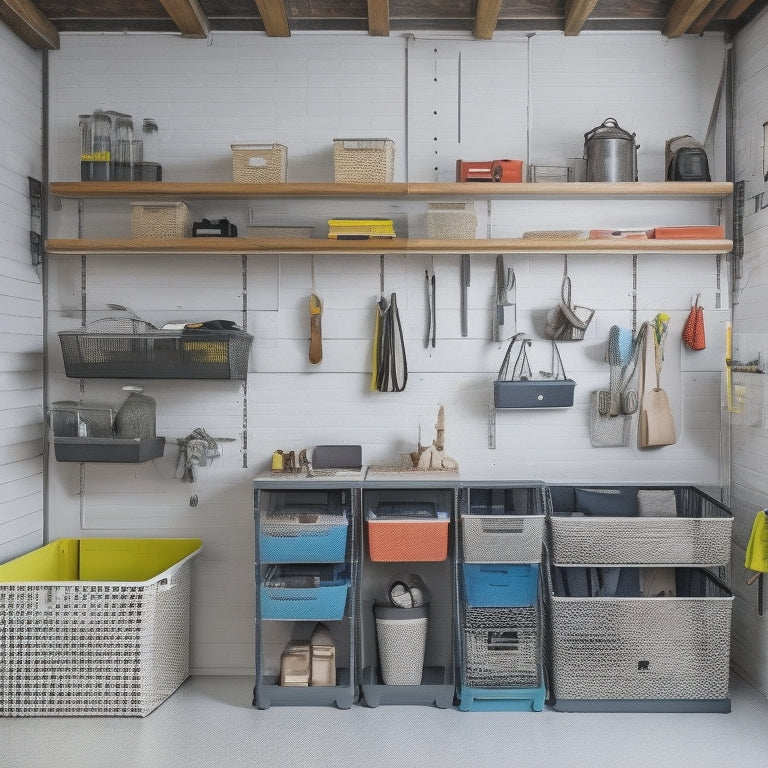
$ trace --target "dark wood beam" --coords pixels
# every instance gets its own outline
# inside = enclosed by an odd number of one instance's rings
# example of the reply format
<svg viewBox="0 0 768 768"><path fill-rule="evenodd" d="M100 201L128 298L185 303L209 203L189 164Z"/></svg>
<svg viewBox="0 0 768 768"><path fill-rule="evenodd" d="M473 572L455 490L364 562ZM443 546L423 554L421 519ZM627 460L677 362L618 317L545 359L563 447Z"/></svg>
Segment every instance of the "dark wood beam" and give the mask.
<svg viewBox="0 0 768 768"><path fill-rule="evenodd" d="M368 33L372 36L389 36L390 32L389 19L389 0L368 0L367 4L368 10Z"/></svg>
<svg viewBox="0 0 768 768"><path fill-rule="evenodd" d="M502 0L478 0L476 14L474 35L475 39L491 40L497 25Z"/></svg>
<svg viewBox="0 0 768 768"><path fill-rule="evenodd" d="M0 0L0 16L17 36L34 49L58 50L60 46L59 35L57 29L49 19L42 14L30 0Z"/></svg>
<svg viewBox="0 0 768 768"><path fill-rule="evenodd" d="M667 15L663 32L663 34L670 38L674 38L679 37L686 33L692 25L705 10L710 0L675 0Z"/></svg>
<svg viewBox="0 0 768 768"><path fill-rule="evenodd" d="M689 29L689 33L700 35L704 32L710 23L729 0L710 0L709 4L706 9Z"/></svg>
<svg viewBox="0 0 768 768"><path fill-rule="evenodd" d="M165 10L181 33L183 37L203 39L207 37L210 31L207 17L199 4L198 0L160 0Z"/></svg>
<svg viewBox="0 0 768 768"><path fill-rule="evenodd" d="M734 0L726 10L726 18L730 20L737 20L754 2L754 0Z"/></svg>
<svg viewBox="0 0 768 768"><path fill-rule="evenodd" d="M564 31L566 36L574 36L579 34L582 30L584 24L599 0L567 0L565 8L565 18Z"/></svg>
<svg viewBox="0 0 768 768"><path fill-rule="evenodd" d="M291 33L288 24L287 16L283 0L255 0L260 15L264 24L265 30L268 36L273 37L289 37Z"/></svg>

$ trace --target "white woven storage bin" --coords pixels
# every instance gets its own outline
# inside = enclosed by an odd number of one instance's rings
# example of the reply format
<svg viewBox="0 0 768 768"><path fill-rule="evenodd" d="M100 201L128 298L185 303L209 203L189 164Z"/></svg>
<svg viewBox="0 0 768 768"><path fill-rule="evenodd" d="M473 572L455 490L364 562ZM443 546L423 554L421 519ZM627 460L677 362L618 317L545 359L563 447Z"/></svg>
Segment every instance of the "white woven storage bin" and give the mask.
<svg viewBox="0 0 768 768"><path fill-rule="evenodd" d="M551 559L556 565L690 565L720 565L729 562L731 554L732 513L723 505L694 487L678 487L673 489L676 497L677 517L582 516L554 513L548 518Z"/></svg>
<svg viewBox="0 0 768 768"><path fill-rule="evenodd" d="M132 208L131 223L131 238L158 239L188 238L192 233L192 217L188 206L183 202L136 202L131 204Z"/></svg>
<svg viewBox="0 0 768 768"><path fill-rule="evenodd" d="M551 691L556 700L725 700L728 696L731 618L733 594L703 571L706 587L698 597L649 597L627 598L554 596L550 587L548 640Z"/></svg>
<svg viewBox="0 0 768 768"><path fill-rule="evenodd" d="M200 550L199 540L182 540L191 544L185 550L193 550L174 564L146 581L46 580L0 582L0 716L145 716L170 696L189 675L189 615L191 558ZM61 562L64 543L77 540L59 540L47 546ZM125 551L109 552L110 568L127 556ZM143 548L164 540L128 540ZM0 579L4 579L5 568L0 566ZM99 540L81 540L91 545Z"/></svg>
<svg viewBox="0 0 768 768"><path fill-rule="evenodd" d="M286 181L287 175L287 146L278 143L266 144L251 143L251 144L231 144L232 153L233 175L234 181L238 183L281 183Z"/></svg>
<svg viewBox="0 0 768 768"><path fill-rule="evenodd" d="M477 216L475 212L473 202L429 202L426 216L427 239L472 239L476 238L477 222Z"/></svg>
<svg viewBox="0 0 768 768"><path fill-rule="evenodd" d="M335 138L334 143L334 182L339 183L388 183L393 181L394 175L394 141L390 139L346 138Z"/></svg>
<svg viewBox="0 0 768 768"><path fill-rule="evenodd" d="M467 563L538 563L541 559L546 514L549 509L549 498L545 485L529 486L511 486L495 488L480 487L464 489L462 494L461 531L463 550L463 561ZM496 491L511 499L514 510L500 509L491 513L486 502L489 494Z"/></svg>
<svg viewBox="0 0 768 768"><path fill-rule="evenodd" d="M375 622L378 644L381 675L385 685L419 685L422 680L428 625L428 605L412 608L393 608L386 606L375 606Z"/></svg>

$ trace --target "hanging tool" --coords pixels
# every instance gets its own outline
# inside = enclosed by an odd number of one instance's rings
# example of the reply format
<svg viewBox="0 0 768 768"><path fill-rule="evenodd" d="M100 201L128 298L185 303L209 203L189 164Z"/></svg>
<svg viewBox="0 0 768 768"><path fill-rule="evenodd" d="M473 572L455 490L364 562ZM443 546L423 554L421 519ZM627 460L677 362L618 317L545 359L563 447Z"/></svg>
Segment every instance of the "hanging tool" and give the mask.
<svg viewBox="0 0 768 768"><path fill-rule="evenodd" d="M745 568L756 572L746 580L748 586L758 581L758 615L763 615L764 591L764 575L768 570L768 518L765 510L760 510L754 519L752 530L745 554Z"/></svg>
<svg viewBox="0 0 768 768"><path fill-rule="evenodd" d="M322 304L321 300L316 291L314 255L311 255L312 291L309 300L310 324L310 335L309 362L312 364L319 364L322 360L322 331L321 326Z"/></svg>
<svg viewBox="0 0 768 768"><path fill-rule="evenodd" d="M461 333L462 337L468 337L467 296L467 289L470 284L470 254L461 254L460 278L461 284Z"/></svg>
<svg viewBox="0 0 768 768"><path fill-rule="evenodd" d="M503 255L499 254L496 258L496 307L494 325L494 341L499 342L516 333L516 280L513 268L505 268ZM505 310L508 306L512 308L509 313Z"/></svg>
<svg viewBox="0 0 768 768"><path fill-rule="evenodd" d="M425 271L425 294L426 300L427 320L424 339L424 347L428 348L430 344L434 348L436 345L436 283L434 271L434 256L430 256L429 266Z"/></svg>

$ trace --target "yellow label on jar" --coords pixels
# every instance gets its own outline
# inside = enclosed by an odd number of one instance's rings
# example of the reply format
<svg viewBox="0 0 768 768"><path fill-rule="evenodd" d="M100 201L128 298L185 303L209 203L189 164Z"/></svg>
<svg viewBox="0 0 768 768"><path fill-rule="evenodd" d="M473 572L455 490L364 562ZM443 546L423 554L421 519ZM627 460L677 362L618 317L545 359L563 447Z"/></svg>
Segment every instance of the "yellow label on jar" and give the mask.
<svg viewBox="0 0 768 768"><path fill-rule="evenodd" d="M85 154L81 154L81 162L110 162L111 158L111 155L110 151L101 151L92 153Z"/></svg>

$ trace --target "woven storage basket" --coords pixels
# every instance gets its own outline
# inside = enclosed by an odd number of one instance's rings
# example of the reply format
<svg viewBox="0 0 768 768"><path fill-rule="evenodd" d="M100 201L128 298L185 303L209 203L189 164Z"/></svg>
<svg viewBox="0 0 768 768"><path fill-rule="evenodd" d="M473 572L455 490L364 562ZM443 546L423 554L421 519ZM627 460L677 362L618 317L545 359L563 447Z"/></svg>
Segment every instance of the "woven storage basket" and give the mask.
<svg viewBox="0 0 768 768"><path fill-rule="evenodd" d="M238 183L278 183L285 182L287 177L287 146L275 143L272 144L231 144L232 153L233 175L234 181Z"/></svg>
<svg viewBox="0 0 768 768"><path fill-rule="evenodd" d="M466 608L463 632L464 645L463 649L465 684L472 687L487 688L532 687L539 684L540 655L540 639L538 606L508 608Z"/></svg>
<svg viewBox="0 0 768 768"><path fill-rule="evenodd" d="M197 539L61 539L0 567L0 716L145 716L170 696L189 675L189 613L191 560L202 545Z"/></svg>
<svg viewBox="0 0 768 768"><path fill-rule="evenodd" d="M548 602L549 621L548 646L551 691L556 700L723 700L728 698L731 616L733 597L729 590L704 571L699 571L704 586L695 597L650 597L646 598L564 597L554 595L550 583Z"/></svg>
<svg viewBox="0 0 768 768"><path fill-rule="evenodd" d="M674 488L677 510L677 517L575 516L554 513L548 518L551 558L556 565L650 564L655 565L718 565L728 563L731 555L732 514L724 505L694 487L683 486Z"/></svg>
<svg viewBox="0 0 768 768"><path fill-rule="evenodd" d="M496 512L492 514L485 501L492 489L476 488L463 489L462 496L461 529L464 563L535 563L541 560L545 516L549 509L549 498L546 488L542 485L527 487L509 487L498 490L514 499L514 510L500 514ZM482 501L477 503L479 496Z"/></svg>
<svg viewBox="0 0 768 768"><path fill-rule="evenodd" d="M426 215L427 238L432 239L472 239L476 238L477 222L477 216L474 210L474 203L470 202L432 202L428 203L428 209Z"/></svg>
<svg viewBox="0 0 768 768"><path fill-rule="evenodd" d="M394 173L394 142L390 139L338 138L334 140L334 182L339 183L387 183L393 181Z"/></svg>
<svg viewBox="0 0 768 768"><path fill-rule="evenodd" d="M131 223L131 238L158 239L183 238L190 237L192 233L192 217L188 207L184 202L136 202L131 204L132 208Z"/></svg>

